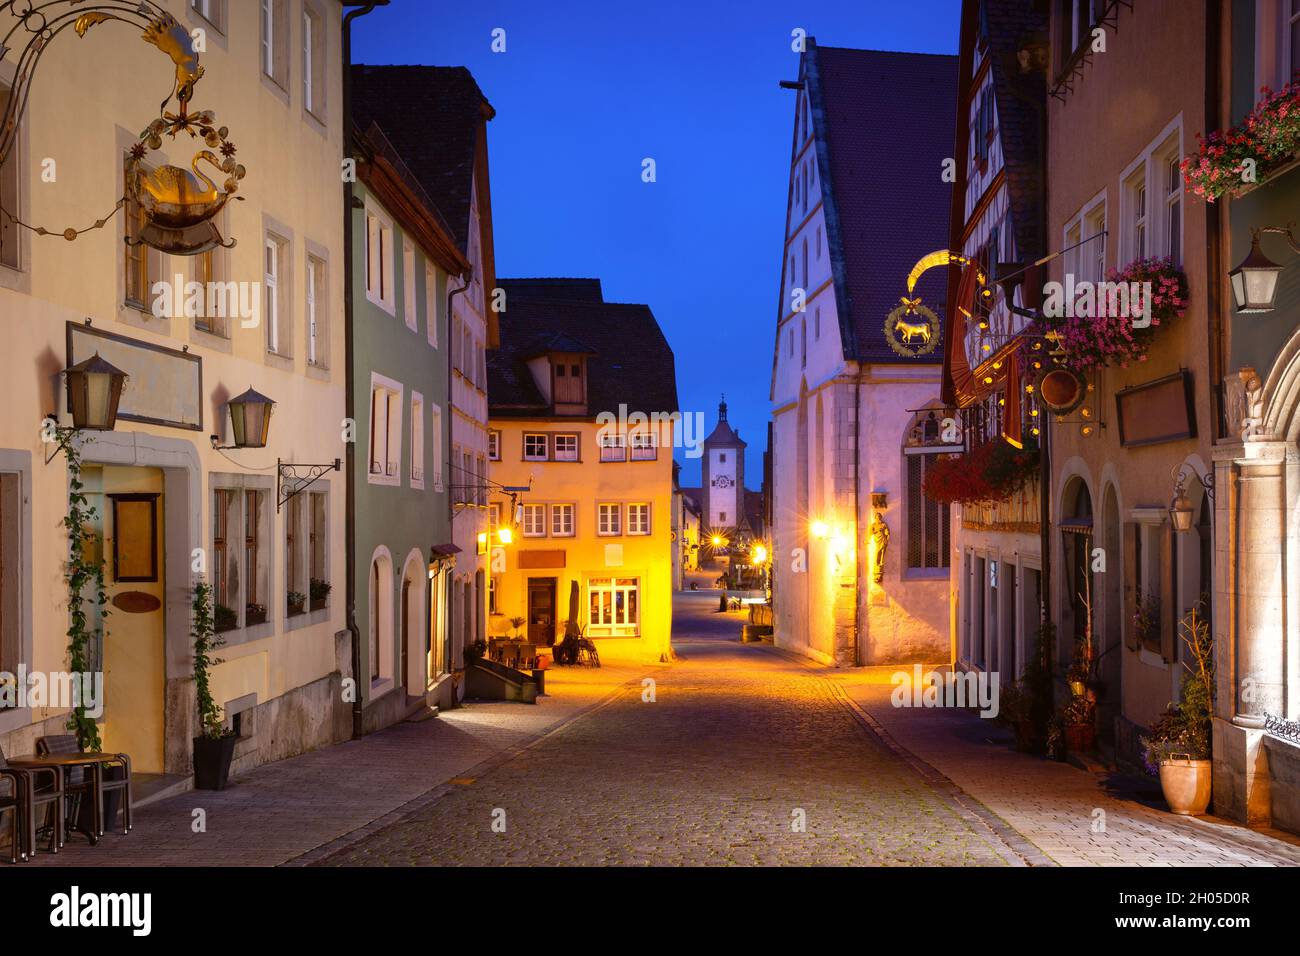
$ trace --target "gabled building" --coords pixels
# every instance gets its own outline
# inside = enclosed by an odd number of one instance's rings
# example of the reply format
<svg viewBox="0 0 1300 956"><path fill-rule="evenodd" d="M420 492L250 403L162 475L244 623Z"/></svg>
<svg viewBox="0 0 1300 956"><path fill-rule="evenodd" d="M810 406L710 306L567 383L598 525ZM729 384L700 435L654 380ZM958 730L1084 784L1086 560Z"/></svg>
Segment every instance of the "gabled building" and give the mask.
<svg viewBox="0 0 1300 956"><path fill-rule="evenodd" d="M462 282L471 269L437 208L377 123L355 133L358 182L353 188L352 329L349 372L357 405L353 512L355 587L355 621L362 636L358 649L363 733L388 725L430 705L452 704L451 649L448 613L454 552L449 505L449 394L447 292L449 281ZM366 77L353 87L356 123L365 123Z"/></svg>
<svg viewBox="0 0 1300 956"><path fill-rule="evenodd" d="M1010 430L1025 447L1037 448L1042 427L1021 386L1032 379L1033 367L1013 370L1027 344L1022 335L1039 300L1029 281L1014 284L1010 301L993 277L1018 270L1044 256L1046 195L1045 137L1046 86L1041 56L1046 44L1047 18L1024 0L968 0L963 4L959 50L958 124L954 147L957 176L953 193L948 248L961 254L985 274L989 296L970 306L968 319L959 298L962 269L950 270L948 332L944 361L943 403L954 410L961 446L968 454L987 442L1001 442ZM1008 682L1021 674L1033 650L1041 619L1043 573L1038 480L1032 480L1005 500L958 505L952 509L954 554L951 585L958 596L955 644L959 666L997 672Z"/></svg>
<svg viewBox="0 0 1300 956"><path fill-rule="evenodd" d="M793 91L793 124L772 374L772 560L776 643L824 662L842 665L949 660L949 570L951 549L948 509L925 500L920 484L934 451L912 435L932 409L941 409L939 321L946 293L942 269L927 270L909 290L908 277L923 256L947 246L950 187L941 180L942 161L950 155L956 81L956 57L822 47L809 37L795 80L782 84Z"/></svg>
<svg viewBox="0 0 1300 956"><path fill-rule="evenodd" d="M673 564L673 417L678 411L673 354L648 306L604 302L597 280L500 280L508 306L501 316L501 348L489 359L492 540L491 635L513 633L511 618L524 618L526 639L543 649L563 638L569 620L595 641L602 659L657 661L671 659Z"/></svg>
<svg viewBox="0 0 1300 956"><path fill-rule="evenodd" d="M444 219L459 255L469 263L468 278L452 279L444 291L448 320L446 347L439 350L449 378L448 443L444 474L450 498L454 567L450 573L448 666L453 674L462 670L464 644L486 637L488 590L487 565L487 462L488 456L487 351L498 346L498 323L492 301L496 288L486 125L496 114L467 69L460 67L398 66L355 66L352 73L359 92L354 100L357 111L379 125ZM448 555L437 556L446 564Z"/></svg>

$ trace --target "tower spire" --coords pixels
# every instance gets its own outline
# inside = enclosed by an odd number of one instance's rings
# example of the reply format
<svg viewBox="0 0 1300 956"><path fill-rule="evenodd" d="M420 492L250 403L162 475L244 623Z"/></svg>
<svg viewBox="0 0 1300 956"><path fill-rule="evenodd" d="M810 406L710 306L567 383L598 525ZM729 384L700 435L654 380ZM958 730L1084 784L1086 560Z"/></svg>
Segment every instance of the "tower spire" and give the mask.
<svg viewBox="0 0 1300 956"><path fill-rule="evenodd" d="M725 399L725 392L721 396L721 400L719 406L719 422L727 422L727 405Z"/></svg>

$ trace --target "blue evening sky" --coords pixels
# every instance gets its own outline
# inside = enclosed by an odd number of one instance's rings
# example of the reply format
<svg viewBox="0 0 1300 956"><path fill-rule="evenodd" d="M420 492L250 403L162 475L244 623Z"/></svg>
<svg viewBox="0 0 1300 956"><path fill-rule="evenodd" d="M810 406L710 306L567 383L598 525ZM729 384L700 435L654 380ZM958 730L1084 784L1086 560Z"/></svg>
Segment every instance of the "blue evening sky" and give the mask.
<svg viewBox="0 0 1300 956"><path fill-rule="evenodd" d="M758 489L769 414L769 389L793 113L792 92L778 88L778 80L796 78L798 55L791 50L791 31L800 26L823 45L943 53L956 53L960 0L812 0L802 3L761 0L495 2L445 4L422 0L396 0L355 23L353 60L370 64L467 65L498 114L489 125L489 154L498 276L599 276L608 300L649 303L675 353L679 399L683 413L704 412L711 430L720 393L726 392L731 421L748 443L746 485ZM699 484L699 461L683 459L683 485ZM642 159L655 159L658 182L642 183ZM506 30L506 53L491 52L492 30Z"/></svg>

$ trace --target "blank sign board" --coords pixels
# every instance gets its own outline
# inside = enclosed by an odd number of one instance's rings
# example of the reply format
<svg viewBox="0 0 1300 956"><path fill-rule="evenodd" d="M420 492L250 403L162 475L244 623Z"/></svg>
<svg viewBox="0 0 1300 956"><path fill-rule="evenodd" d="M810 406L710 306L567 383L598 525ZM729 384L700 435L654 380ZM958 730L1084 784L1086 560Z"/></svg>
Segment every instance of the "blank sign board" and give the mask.
<svg viewBox="0 0 1300 956"><path fill-rule="evenodd" d="M202 383L202 362L199 356L111 333L89 326L69 322L67 326L67 362L70 367L98 353L101 357L127 374L117 418L191 430L203 430Z"/></svg>

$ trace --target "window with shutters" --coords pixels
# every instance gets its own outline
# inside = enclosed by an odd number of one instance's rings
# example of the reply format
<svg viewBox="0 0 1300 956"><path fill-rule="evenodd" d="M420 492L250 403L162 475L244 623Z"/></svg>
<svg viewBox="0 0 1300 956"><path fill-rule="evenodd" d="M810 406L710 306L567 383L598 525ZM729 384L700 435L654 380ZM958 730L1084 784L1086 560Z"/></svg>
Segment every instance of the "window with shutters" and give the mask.
<svg viewBox="0 0 1300 956"><path fill-rule="evenodd" d="M369 426L369 466L368 473L370 483L394 485L400 483L400 472L402 441L402 408L404 387L400 383L372 372L371 399Z"/></svg>

